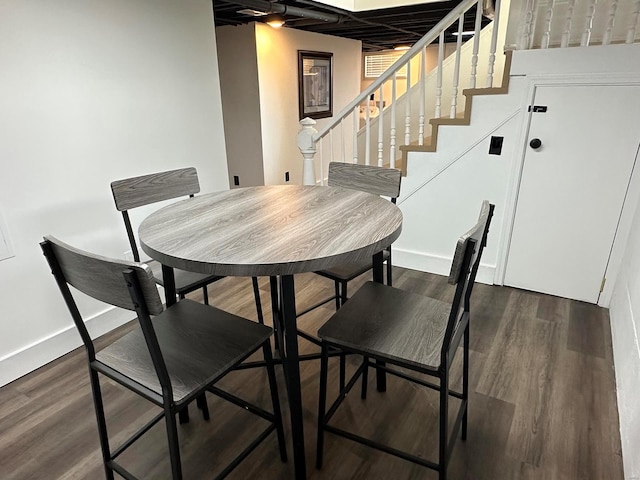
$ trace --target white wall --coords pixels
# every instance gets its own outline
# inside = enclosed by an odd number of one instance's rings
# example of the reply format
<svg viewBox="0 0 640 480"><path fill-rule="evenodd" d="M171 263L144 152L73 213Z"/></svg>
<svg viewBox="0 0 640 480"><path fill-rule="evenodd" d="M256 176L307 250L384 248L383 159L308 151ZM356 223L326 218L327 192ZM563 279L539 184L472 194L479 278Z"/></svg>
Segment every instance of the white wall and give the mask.
<svg viewBox="0 0 640 480"><path fill-rule="evenodd" d="M284 172L289 171L291 175L291 183L302 184L302 157L296 143L296 133L300 130L298 104L298 74L297 70L298 50L320 51L333 53L333 114L337 113L360 93L361 59L361 42L357 41L286 28L274 29L264 24L256 24L256 37L258 61L264 168L265 172L265 184L284 184ZM318 131L330 122L333 118L318 119L316 127ZM350 135L351 129L347 128L346 135Z"/></svg>
<svg viewBox="0 0 640 480"><path fill-rule="evenodd" d="M409 152L406 177L403 181L399 204L404 216L403 233L394 245L394 261L396 265L441 274L448 274L456 241L459 235L471 227L477 218L482 200L487 199L496 205L496 211L490 228L491 232L478 275L478 281L493 283L500 243L500 233L503 225L508 182L517 146L515 142L522 119L520 106L523 84L522 79L512 78L508 95L474 96L470 126L443 126L439 128L437 152ZM489 143L492 135L504 137L502 155L488 155Z"/></svg>
<svg viewBox="0 0 640 480"><path fill-rule="evenodd" d="M286 28L275 29L263 23L254 23L238 27L224 26L216 29L221 75L222 92L228 155L230 183L234 175L240 175L240 186L285 183L285 171L290 173L289 183L302 184L302 157L296 143L296 134L300 130L298 100L298 50L333 52L333 112L337 113L360 92L361 42L347 39ZM328 118L316 121L318 130L332 119Z"/></svg>
<svg viewBox="0 0 640 480"><path fill-rule="evenodd" d="M226 162L211 2L206 0L109 0L0 0L0 63L2 67L0 97L0 207L16 256L0 262L0 386L81 344L38 245L44 234L52 234L72 244L104 255L121 256L129 248L120 214L115 209L108 184L115 179L177 167L195 166L199 172L203 191L228 188ZM105 306L83 298L80 305L97 333L134 315L114 310L105 313Z"/></svg>
<svg viewBox="0 0 640 480"><path fill-rule="evenodd" d="M234 188L233 176L237 176L239 181L238 187L264 185L264 176L260 106L260 96L258 78L258 67L255 36L256 23L237 26L225 26L216 28L216 35L226 142L229 177L229 184Z"/></svg>
<svg viewBox="0 0 640 480"><path fill-rule="evenodd" d="M636 207L632 230L628 240L621 271L616 282L610 308L610 313L616 374L617 392L623 458L625 477L629 479L640 478L640 407L639 401L640 397L640 208Z"/></svg>

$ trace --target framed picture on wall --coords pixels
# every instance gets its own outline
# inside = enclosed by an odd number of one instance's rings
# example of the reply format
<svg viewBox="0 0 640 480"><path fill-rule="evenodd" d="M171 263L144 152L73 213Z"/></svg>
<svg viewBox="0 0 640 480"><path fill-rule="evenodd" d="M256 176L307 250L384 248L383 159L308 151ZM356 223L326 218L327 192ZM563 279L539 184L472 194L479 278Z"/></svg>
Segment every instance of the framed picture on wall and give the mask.
<svg viewBox="0 0 640 480"><path fill-rule="evenodd" d="M306 51L298 50L298 57L299 108L299 119L307 117L314 119L326 118L332 116L332 61L333 53Z"/></svg>

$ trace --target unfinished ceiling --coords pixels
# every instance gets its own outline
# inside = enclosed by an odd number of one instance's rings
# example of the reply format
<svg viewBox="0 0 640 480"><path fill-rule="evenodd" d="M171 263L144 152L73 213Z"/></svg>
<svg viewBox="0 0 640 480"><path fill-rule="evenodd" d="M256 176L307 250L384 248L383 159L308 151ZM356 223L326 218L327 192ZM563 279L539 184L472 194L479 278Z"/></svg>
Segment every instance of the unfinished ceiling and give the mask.
<svg viewBox="0 0 640 480"><path fill-rule="evenodd" d="M364 52L389 50L400 45L411 45L422 37L456 6L462 1L458 0L418 4L392 8L353 12L326 5L312 0L287 0L272 2L265 0L213 0L216 26L245 24L254 21L264 22L276 16L286 21L285 28L293 28L363 41L362 46ZM465 17L464 30L473 30L475 11L473 7ZM444 42L454 42L456 37L451 34L458 26L454 25L448 29ZM490 20L485 18L483 25Z"/></svg>

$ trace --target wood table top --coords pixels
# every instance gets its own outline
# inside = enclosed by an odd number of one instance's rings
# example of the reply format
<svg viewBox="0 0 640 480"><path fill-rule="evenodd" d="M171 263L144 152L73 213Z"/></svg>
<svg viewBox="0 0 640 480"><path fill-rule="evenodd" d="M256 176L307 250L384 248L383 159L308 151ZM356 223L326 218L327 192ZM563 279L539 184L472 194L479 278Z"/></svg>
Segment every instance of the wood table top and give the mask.
<svg viewBox="0 0 640 480"><path fill-rule="evenodd" d="M286 275L329 268L341 263L366 259L388 246L400 236L402 225L402 214L397 206L378 196L354 190L334 187L280 185L242 188L206 194L184 200L160 209L145 219L139 227L140 242L144 253L164 264L179 269L224 276L257 276Z"/></svg>

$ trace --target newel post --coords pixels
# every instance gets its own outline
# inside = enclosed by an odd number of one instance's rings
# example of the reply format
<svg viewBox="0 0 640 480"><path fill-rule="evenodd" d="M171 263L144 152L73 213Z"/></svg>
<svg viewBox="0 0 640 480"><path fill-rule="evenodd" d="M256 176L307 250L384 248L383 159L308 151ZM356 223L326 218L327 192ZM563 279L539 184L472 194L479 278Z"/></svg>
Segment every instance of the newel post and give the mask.
<svg viewBox="0 0 640 480"><path fill-rule="evenodd" d="M308 117L307 117L299 121L302 127L297 136L297 144L303 157L303 185L316 185L314 163L313 159L316 152L316 147L314 139L314 135L318 133L314 127L316 121Z"/></svg>

